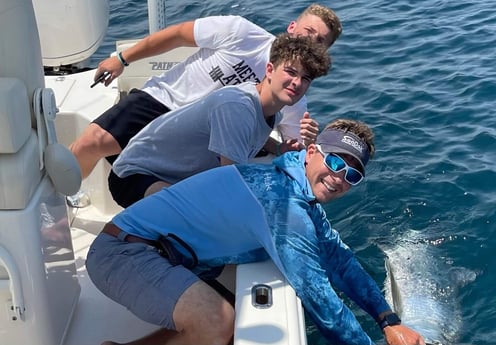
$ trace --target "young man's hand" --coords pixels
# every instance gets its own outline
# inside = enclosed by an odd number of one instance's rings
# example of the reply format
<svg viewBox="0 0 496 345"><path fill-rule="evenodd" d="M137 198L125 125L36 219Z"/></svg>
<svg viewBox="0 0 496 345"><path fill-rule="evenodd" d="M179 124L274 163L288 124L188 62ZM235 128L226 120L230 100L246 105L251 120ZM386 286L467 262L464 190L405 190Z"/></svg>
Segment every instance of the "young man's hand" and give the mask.
<svg viewBox="0 0 496 345"><path fill-rule="evenodd" d="M284 142L279 144L279 146L278 155L283 154L286 152L291 151L299 151L306 148L305 147L305 146L296 139L289 139L291 140L287 140Z"/></svg>
<svg viewBox="0 0 496 345"><path fill-rule="evenodd" d="M315 141L319 132L319 126L318 122L311 118L309 112L305 112L302 119L300 121L300 135L303 141L303 145L306 147L310 144L315 143Z"/></svg>

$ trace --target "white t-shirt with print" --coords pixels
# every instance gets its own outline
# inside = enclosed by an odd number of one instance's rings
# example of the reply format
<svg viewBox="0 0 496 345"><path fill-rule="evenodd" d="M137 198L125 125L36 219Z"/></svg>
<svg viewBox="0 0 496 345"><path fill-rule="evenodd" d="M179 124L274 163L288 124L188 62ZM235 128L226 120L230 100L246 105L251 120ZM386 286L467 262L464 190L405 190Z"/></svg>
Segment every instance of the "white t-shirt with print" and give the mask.
<svg viewBox="0 0 496 345"><path fill-rule="evenodd" d="M201 49L181 63L159 76L153 76L145 84L143 90L172 110L200 99L214 90L229 85L235 85L248 81L258 82L263 79L270 54L270 49L275 36L240 16L212 16L195 20L194 27L194 35L197 46ZM299 121L306 110L306 100L304 96L298 103L290 107L285 107L282 111L283 117L278 128L282 133L285 139L294 138L299 138Z"/></svg>

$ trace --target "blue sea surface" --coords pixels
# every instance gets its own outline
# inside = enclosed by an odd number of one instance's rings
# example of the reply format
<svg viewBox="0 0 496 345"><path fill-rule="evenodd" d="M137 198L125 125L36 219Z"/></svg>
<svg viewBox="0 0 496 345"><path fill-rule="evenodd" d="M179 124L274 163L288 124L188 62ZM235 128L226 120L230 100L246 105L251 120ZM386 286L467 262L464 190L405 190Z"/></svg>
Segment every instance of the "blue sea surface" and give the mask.
<svg viewBox="0 0 496 345"><path fill-rule="evenodd" d="M496 337L496 71L496 9L494 1L480 0L464 2L441 0L355 0L323 3L333 8L342 20L343 34L330 50L334 66L329 74L315 81L308 92L309 110L322 126L336 118L353 118L367 123L374 131L377 151L369 165L365 182L354 188L343 198L326 206L329 218L366 268L382 287L385 275L384 258L380 246L392 245L408 232L415 231L418 237L427 241L435 247L433 260L442 261L443 271L418 273L433 276L450 274L452 285L441 289L457 289L447 302L460 307L462 322L456 337L459 343L494 345ZM290 20L294 19L311 1L267 1L255 0L244 2L224 0L192 1L185 0L166 2L166 20L171 24L207 15L240 14L275 34L285 30ZM110 0L110 21L106 39L92 61L95 65L115 49L115 40L143 37L148 33L146 1ZM352 306L364 328L377 341L383 338L374 321L356 307ZM309 319L308 338L310 345L326 344ZM417 276L407 283L414 284Z"/></svg>

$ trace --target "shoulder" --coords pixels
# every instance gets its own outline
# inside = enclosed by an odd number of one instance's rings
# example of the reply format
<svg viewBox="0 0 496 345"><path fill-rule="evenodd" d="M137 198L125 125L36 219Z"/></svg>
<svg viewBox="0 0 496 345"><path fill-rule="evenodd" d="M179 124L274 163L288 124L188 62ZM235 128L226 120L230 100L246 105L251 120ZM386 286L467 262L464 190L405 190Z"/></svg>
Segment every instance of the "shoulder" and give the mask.
<svg viewBox="0 0 496 345"><path fill-rule="evenodd" d="M261 27L245 18L240 16L234 16L232 20L235 25L237 25L237 30L238 34L242 34L252 36L260 36L265 39L270 38L274 38L274 36L270 33Z"/></svg>
<svg viewBox="0 0 496 345"><path fill-rule="evenodd" d="M259 96L254 86L243 85L247 83L231 86L226 86L220 89L214 91L201 101L199 106L205 109L211 121L215 119L226 119L230 118L237 123L239 128L241 122L245 125L249 123L253 125L256 121L261 110Z"/></svg>
<svg viewBox="0 0 496 345"><path fill-rule="evenodd" d="M221 15L219 16L212 16L199 18L195 20L195 26L200 25L216 26L218 30L219 29L224 29L227 27L234 29L239 30L239 28L245 29L256 30L265 30L243 17L238 15Z"/></svg>
<svg viewBox="0 0 496 345"><path fill-rule="evenodd" d="M252 104L259 101L260 97L257 91L256 86L253 82L246 82L236 85L226 86L213 92L212 95L216 98L220 99L220 103L229 102L243 104Z"/></svg>
<svg viewBox="0 0 496 345"><path fill-rule="evenodd" d="M243 17L236 15L227 15L225 16L213 16L196 19L194 25L195 37L212 37L218 39L224 38L229 41L233 40L236 41L244 41L249 38L251 40L258 39L267 40L272 40L274 36L264 29Z"/></svg>

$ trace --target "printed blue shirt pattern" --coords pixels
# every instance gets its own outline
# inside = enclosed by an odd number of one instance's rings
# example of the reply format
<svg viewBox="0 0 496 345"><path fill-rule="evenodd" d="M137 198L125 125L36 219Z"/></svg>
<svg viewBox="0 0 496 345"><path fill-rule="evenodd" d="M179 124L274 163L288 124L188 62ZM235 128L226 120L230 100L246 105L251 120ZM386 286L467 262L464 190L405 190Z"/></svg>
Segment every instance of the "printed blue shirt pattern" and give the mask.
<svg viewBox="0 0 496 345"><path fill-rule="evenodd" d="M227 166L210 170L178 183L138 202L115 217L113 222L126 232L149 239L155 239L162 233L173 232L189 244L197 254L202 268L219 266L224 264L253 262L271 258L297 293L308 313L324 336L331 341L345 344L364 345L372 344L372 340L363 330L351 311L334 291L333 286L342 291L374 318L382 312L390 309L375 281L365 272L347 245L341 241L338 232L332 229L320 204L316 202L305 174L304 164L305 151L284 154L273 161L274 165L247 165Z"/></svg>

